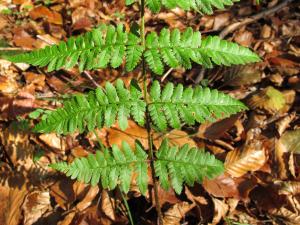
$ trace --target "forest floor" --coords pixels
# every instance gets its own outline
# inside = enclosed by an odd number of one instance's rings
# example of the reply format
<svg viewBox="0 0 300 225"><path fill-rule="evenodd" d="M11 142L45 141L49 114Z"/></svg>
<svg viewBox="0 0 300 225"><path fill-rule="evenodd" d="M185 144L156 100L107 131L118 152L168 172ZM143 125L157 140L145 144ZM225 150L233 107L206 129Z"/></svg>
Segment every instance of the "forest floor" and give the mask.
<svg viewBox="0 0 300 225"><path fill-rule="evenodd" d="M193 146L204 147L218 158L225 162L225 173L212 180L206 180L192 187L186 187L181 195L176 195L173 190L166 191L158 188L165 224L226 224L230 225L253 224L300 224L300 53L300 0L263 0L258 4L253 0L243 0L225 10L216 10L214 14L208 16L193 12L185 12L179 9L164 10L155 15L146 9L146 31L154 30L158 31L165 27L184 29L189 26L201 32L202 36L217 35L253 49L262 59L261 63L231 67L217 67L207 71L196 65L191 70L177 69L171 70L162 77L157 77L164 83L168 81L190 85L199 84L217 89L243 101L250 109L213 124L207 123L182 131L171 130L167 137L174 143L188 143ZM79 72L77 68L48 73L44 68L38 68L21 63L15 64L0 58L0 225L34 224L39 225L129 224L128 213L119 190L109 191L76 182L49 168L49 164L58 160L72 161L75 157L85 156L97 147L97 138L94 133L76 134L61 136L54 134L37 134L30 132L30 128L36 123L40 113L37 109L53 109L57 107L61 98L74 93L83 93L105 83L121 78L127 85L130 79L140 76L142 70L138 69L126 74L123 67L115 70L107 69L90 72L90 76ZM124 0L99 1L95 0L2 0L0 4L0 55L41 48L83 33L102 23L111 24L123 23L128 31L139 18L138 4L126 8ZM126 198L135 224L156 224L157 218L151 185L146 196L142 196L133 183ZM117 127L104 128L95 132L106 146L126 140L130 145L138 138L143 144L148 136L145 129L130 121L128 129L123 132Z"/></svg>

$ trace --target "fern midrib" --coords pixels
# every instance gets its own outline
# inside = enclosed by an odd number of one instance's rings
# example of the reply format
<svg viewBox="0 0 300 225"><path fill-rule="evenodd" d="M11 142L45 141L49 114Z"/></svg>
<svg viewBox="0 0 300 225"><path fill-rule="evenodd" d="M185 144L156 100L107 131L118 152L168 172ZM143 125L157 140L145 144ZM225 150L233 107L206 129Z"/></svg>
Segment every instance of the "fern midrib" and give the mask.
<svg viewBox="0 0 300 225"><path fill-rule="evenodd" d="M172 103L170 104L181 105L193 105L191 104L195 105L195 104L203 106L209 106L207 107L212 106L237 106L244 107L243 105L239 104L233 104L235 103L230 104L226 103L222 104L214 104L202 102L203 103L197 102L181 101L174 102L170 101L159 101L161 102L155 101L156 102L152 102L147 105L161 105L168 104Z"/></svg>
<svg viewBox="0 0 300 225"><path fill-rule="evenodd" d="M244 51L247 50L243 48L240 50L244 50L242 51L236 51L238 52L232 51L224 51L223 49L221 50L216 48L208 47L207 46L203 47L201 46L198 50L205 51L209 50L215 52L213 53L218 52L219 54L223 54L234 55L236 57L242 57L240 56L247 57L256 58L256 54L255 56L250 50L250 52L248 51ZM247 54L242 54L241 56L241 53L245 53Z"/></svg>
<svg viewBox="0 0 300 225"><path fill-rule="evenodd" d="M215 165L213 164L209 165L204 163L204 164L191 163L190 161L186 162L185 161L175 160L167 159L163 158L165 159L158 159L156 160L157 162L162 161L176 164L185 165L191 165L193 167L201 167L202 170L205 167L219 167L219 165Z"/></svg>
<svg viewBox="0 0 300 225"><path fill-rule="evenodd" d="M98 166L94 168L88 167L90 168L81 168L84 170L88 169L89 170L95 170L109 168L117 168L119 167L128 165L129 166L131 164L144 163L148 161L146 160L133 160L131 161L127 161L122 163L108 164L105 166ZM67 168L70 170L72 166L71 165ZM81 169L79 168L75 167L77 168L75 169Z"/></svg>
<svg viewBox="0 0 300 225"><path fill-rule="evenodd" d="M72 50L67 49L67 51L62 52L58 50L59 52L59 54L57 54L53 53L48 55L48 54L43 57L45 58L49 58L49 56L55 58L65 57L72 54L77 53L79 53L92 50L93 49L97 50L100 52L106 49L111 47L128 46L138 46L140 45L132 44L127 44L129 45L121 44L108 44L110 45L96 46L92 46L88 48L74 49L70 49ZM28 52L30 58L35 58L35 56L29 53ZM40 49L41 52L45 51L45 49ZM53 46L55 46L54 44ZM51 45L50 47L52 47Z"/></svg>

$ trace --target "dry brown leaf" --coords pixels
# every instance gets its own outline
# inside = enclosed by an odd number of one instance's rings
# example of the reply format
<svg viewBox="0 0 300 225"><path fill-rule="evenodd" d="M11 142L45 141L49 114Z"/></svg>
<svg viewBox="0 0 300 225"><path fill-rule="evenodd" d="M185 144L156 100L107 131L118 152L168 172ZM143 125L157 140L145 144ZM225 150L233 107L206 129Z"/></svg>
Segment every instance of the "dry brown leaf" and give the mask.
<svg viewBox="0 0 300 225"><path fill-rule="evenodd" d="M139 126L135 123L133 121L129 120L128 128L124 131L116 127L107 129L108 136L107 134L108 145L116 144L120 147L123 141L127 142L130 146L134 147L135 140L139 140L146 149L148 148L148 144L147 131L146 129ZM191 148L192 147L197 147L196 143L190 138L186 132L178 130L173 130L166 134L156 133L153 134L154 145L158 148L162 142L163 138L168 138L171 145L177 145L181 146L185 144L189 144ZM106 137L100 137L103 143L106 143Z"/></svg>
<svg viewBox="0 0 300 225"><path fill-rule="evenodd" d="M72 212L68 214L64 217L64 219L58 222L58 225L70 225L72 222L76 214L75 212Z"/></svg>
<svg viewBox="0 0 300 225"><path fill-rule="evenodd" d="M234 66L229 68L225 68L223 73L225 85L233 86L234 87L238 87L246 85L254 84L260 82L262 78L262 74L261 70L259 66L255 64L249 64L251 65L241 66Z"/></svg>
<svg viewBox="0 0 300 225"><path fill-rule="evenodd" d="M76 205L76 209L79 209L77 210L82 211L89 207L92 203L92 202L99 192L99 187L97 186L90 186L89 190L84 198Z"/></svg>
<svg viewBox="0 0 300 225"><path fill-rule="evenodd" d="M193 203L192 204L183 201L174 205L164 213L163 221L164 221L163 225L180 225L180 221L184 218L186 213L192 209L197 204Z"/></svg>
<svg viewBox="0 0 300 225"><path fill-rule="evenodd" d="M298 181L280 181L280 182L276 184L280 186L279 193L279 194L290 195L296 195L300 193L300 182Z"/></svg>
<svg viewBox="0 0 300 225"><path fill-rule="evenodd" d="M212 198L212 200L214 204L214 215L211 225L215 225L219 223L226 215L229 210L229 208L227 204L223 201L215 198Z"/></svg>
<svg viewBox="0 0 300 225"><path fill-rule="evenodd" d="M243 46L248 47L250 46L253 40L253 34L249 31L243 29L239 30L236 34L235 32L234 38L234 41L238 43Z"/></svg>
<svg viewBox="0 0 300 225"><path fill-rule="evenodd" d="M212 140L220 138L225 132L234 126L235 122L239 119L240 115L239 113L228 118L218 121L214 123L205 123L200 125L198 131L197 136L201 138L211 139Z"/></svg>
<svg viewBox="0 0 300 225"><path fill-rule="evenodd" d="M40 140L44 142L47 146L55 151L62 153L63 152L66 150L66 142L64 138L57 135L58 134L53 133L49 133L47 134L41 134L39 137Z"/></svg>
<svg viewBox="0 0 300 225"><path fill-rule="evenodd" d="M20 209L23 203L25 197L28 192L28 191L25 184L24 184L21 189L15 188L11 188L9 191L9 195L7 201L6 199L7 205L7 206L5 210L5 225L18 225L20 221L22 214L21 216L22 211Z"/></svg>
<svg viewBox="0 0 300 225"><path fill-rule="evenodd" d="M243 199L247 199L248 197L249 192L255 187L256 183L256 181L252 179L244 178L232 178L229 174L225 173L224 174L219 176L214 179L210 180L206 179L205 178L202 184L205 190L212 195L216 197L228 198Z"/></svg>
<svg viewBox="0 0 300 225"><path fill-rule="evenodd" d="M276 144L276 149L279 148L280 148L282 152L289 152L300 153L300 129L296 129L298 130L293 130L287 131L282 135Z"/></svg>
<svg viewBox="0 0 300 225"><path fill-rule="evenodd" d="M50 200L50 195L48 191L42 191L44 192L38 191L33 191L27 195L23 204L22 207L24 218L24 225L30 225L35 223L38 219L42 217L42 216L47 210L51 209Z"/></svg>
<svg viewBox="0 0 300 225"><path fill-rule="evenodd" d="M217 14L219 15L215 16L214 21L213 30L218 30L222 28L227 25L228 25L230 18L231 14L229 13L223 13L221 14Z"/></svg>
<svg viewBox="0 0 300 225"><path fill-rule="evenodd" d="M279 209L270 210L270 214L272 214L274 216L279 217L279 219L281 219L284 224L289 225L293 225L300 224L300 215L291 211L284 207L282 207Z"/></svg>
<svg viewBox="0 0 300 225"><path fill-rule="evenodd" d="M280 136L282 135L285 130L289 127L290 123L294 120L296 116L296 112L294 112L290 114L281 119L277 122L276 123L277 130Z"/></svg>
<svg viewBox="0 0 300 225"><path fill-rule="evenodd" d="M250 171L256 171L258 170L266 163L267 159L266 155L265 148L262 141L258 140L253 140L245 144L241 149L236 149L228 153L226 157L224 165L225 167L225 171L234 177L240 177Z"/></svg>
<svg viewBox="0 0 300 225"><path fill-rule="evenodd" d="M249 105L251 109L263 109L267 111L268 113L273 114L283 109L286 103L283 93L276 89L271 86L269 86L258 93L252 96L247 102Z"/></svg>
<svg viewBox="0 0 300 225"><path fill-rule="evenodd" d="M17 93L19 86L15 79L9 77L3 76L0 75L0 94L9 95Z"/></svg>
<svg viewBox="0 0 300 225"><path fill-rule="evenodd" d="M50 191L50 195L55 198L54 199L58 206L65 210L68 210L73 202L74 202L76 198L72 186L73 182L69 179L66 179L64 178L55 183L56 184L51 185Z"/></svg>
<svg viewBox="0 0 300 225"><path fill-rule="evenodd" d="M117 220L116 219L115 212L115 199L111 198L107 190L102 190L101 199L101 209L107 217L113 221Z"/></svg>
<svg viewBox="0 0 300 225"><path fill-rule="evenodd" d="M37 7L36 7L32 10L31 10L29 14L32 19L35 20L41 18L46 18L49 23L58 24L56 25L61 25L63 24L63 20L61 14L58 13L54 11L52 11L46 7L44 6L39 6Z"/></svg>

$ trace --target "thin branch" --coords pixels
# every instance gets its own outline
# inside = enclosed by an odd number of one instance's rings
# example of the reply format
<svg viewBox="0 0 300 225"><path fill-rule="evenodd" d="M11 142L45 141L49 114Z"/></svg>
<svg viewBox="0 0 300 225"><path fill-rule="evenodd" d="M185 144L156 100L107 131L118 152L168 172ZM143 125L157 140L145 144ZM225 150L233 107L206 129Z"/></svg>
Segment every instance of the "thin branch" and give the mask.
<svg viewBox="0 0 300 225"><path fill-rule="evenodd" d="M96 87L100 87L100 86L93 78L89 73L90 72L84 71L81 73L86 76L94 85Z"/></svg>

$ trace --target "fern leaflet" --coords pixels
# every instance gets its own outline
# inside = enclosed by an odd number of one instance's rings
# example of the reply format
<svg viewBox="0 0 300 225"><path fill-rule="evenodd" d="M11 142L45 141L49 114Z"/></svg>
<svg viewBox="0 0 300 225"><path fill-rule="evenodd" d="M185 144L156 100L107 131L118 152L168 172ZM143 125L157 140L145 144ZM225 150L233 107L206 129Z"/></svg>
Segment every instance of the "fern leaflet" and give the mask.
<svg viewBox="0 0 300 225"><path fill-rule="evenodd" d="M156 174L159 178L161 186L165 189L169 188L171 184L177 194L181 193L183 187L183 183L187 183L189 186L193 186L195 182L201 183L204 177L211 179L223 173L224 170L223 163L210 154L196 148L191 148L186 144L179 148L177 147L170 147L166 138L162 143L159 149L156 153L157 158L154 164Z"/></svg>
<svg viewBox="0 0 300 225"><path fill-rule="evenodd" d="M102 187L106 189L107 188L111 190L115 188L119 184L122 191L126 193L129 191L131 181L135 172L136 176L136 182L140 190L144 195L147 190L148 180L148 173L147 155L140 144L136 143L134 153L126 142L122 142L122 152L117 145L113 145L111 151L106 148L103 152L97 151L95 155L90 154L88 157L80 158L76 158L70 165L65 162L61 162L51 165L52 168L64 173L72 179L76 179L82 182L94 185L101 183Z"/></svg>
<svg viewBox="0 0 300 225"><path fill-rule="evenodd" d="M34 130L42 133L55 131L57 133L71 133L77 130L81 133L85 131L87 127L91 132L96 127L102 127L104 126L109 127L114 124L117 118L121 129L126 129L127 125L127 118L131 115L136 122L140 125L144 125L145 117L146 104L142 99L142 93L138 86L133 81L130 86L130 90L126 89L122 80L117 80L115 88L110 82L106 82L105 90L101 88L97 88L95 91L91 91L88 95L77 95L71 99L66 101L63 108L60 108L52 112L34 128Z"/></svg>
<svg viewBox="0 0 300 225"><path fill-rule="evenodd" d="M95 155L91 154L83 158L77 158L70 164L63 162L52 164L51 167L64 173L72 179L76 179L82 182L94 185L100 183L103 188L114 189L118 184L125 193L129 191L131 182L134 176L141 193L146 194L148 183L148 164L147 155L140 143L136 142L134 152L126 142L122 142L122 151L115 145L113 145L111 151L106 148L103 152L97 151ZM195 182L201 182L204 177L213 178L219 175L223 172L223 163L210 154L196 148L189 148L188 144L180 148L174 147L170 147L165 139L156 154L157 158L154 163L155 171L162 187L166 189L172 186L177 193L180 194L185 183L192 187Z"/></svg>
<svg viewBox="0 0 300 225"><path fill-rule="evenodd" d="M189 125L193 125L197 122L202 123L206 121L214 122L218 119L223 118L241 111L247 109L245 105L239 101L232 98L230 96L216 90L212 90L208 88L197 87L193 89L191 88L184 88L182 84L180 84L175 87L172 83L168 83L162 91L161 91L159 82L155 80L150 90L151 102L148 107L154 125L160 130L166 130L167 126L175 128L180 128L182 122L186 123Z"/></svg>

